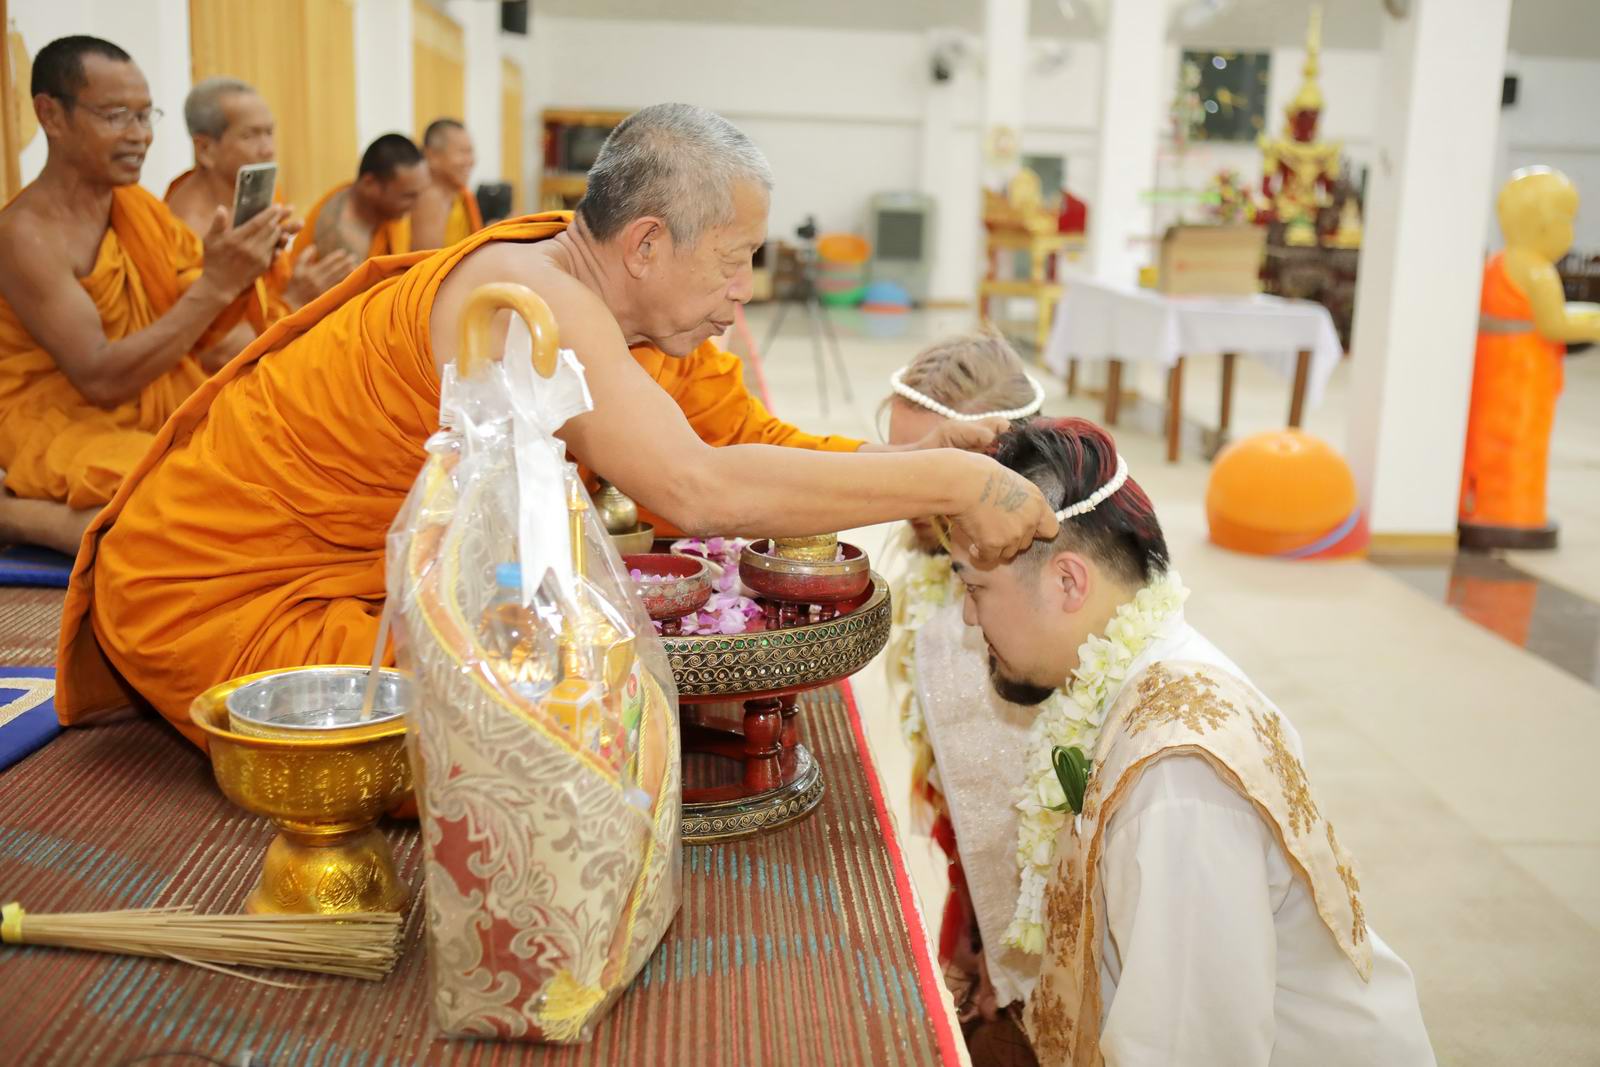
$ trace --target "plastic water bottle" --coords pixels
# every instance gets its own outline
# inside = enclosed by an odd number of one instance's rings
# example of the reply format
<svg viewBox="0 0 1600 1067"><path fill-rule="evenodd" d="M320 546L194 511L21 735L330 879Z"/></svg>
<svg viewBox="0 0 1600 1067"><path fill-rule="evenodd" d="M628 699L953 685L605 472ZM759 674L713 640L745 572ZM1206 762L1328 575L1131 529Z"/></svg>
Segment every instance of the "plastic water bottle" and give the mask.
<svg viewBox="0 0 1600 1067"><path fill-rule="evenodd" d="M497 592L484 612L479 627L479 640L490 668L501 681L526 700L539 700L554 686L558 676L558 647L554 633L532 608L523 604L520 566L514 563L500 564L496 570Z"/></svg>

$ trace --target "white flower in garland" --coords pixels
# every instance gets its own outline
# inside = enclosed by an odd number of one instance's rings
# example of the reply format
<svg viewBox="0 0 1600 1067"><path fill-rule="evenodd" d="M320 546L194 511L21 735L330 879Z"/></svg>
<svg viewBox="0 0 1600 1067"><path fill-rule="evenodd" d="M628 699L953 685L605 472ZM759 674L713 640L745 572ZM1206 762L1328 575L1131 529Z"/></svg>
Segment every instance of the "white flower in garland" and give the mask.
<svg viewBox="0 0 1600 1067"><path fill-rule="evenodd" d="M948 555L912 552L900 594L904 607L900 625L904 636L899 644L900 666L909 687L914 691L915 671L915 634L943 607L956 595L960 584L953 572L952 561ZM922 715L918 700L913 694L902 709L902 735L914 751L924 744Z"/></svg>
<svg viewBox="0 0 1600 1067"><path fill-rule="evenodd" d="M1119 607L1102 635L1091 635L1078 650L1079 665L1066 689L1057 691L1045 702L1031 727L1024 781L1016 806L1020 814L1016 854L1022 885L1015 913L1004 935L1005 942L1033 955L1041 954L1044 946L1043 893L1055 863L1055 842L1072 813L1063 809L1067 798L1054 768L1053 753L1056 747L1076 748L1091 762L1112 694L1120 689L1133 663L1167 621L1180 611L1188 593L1176 571L1169 570L1139 590L1132 600Z"/></svg>

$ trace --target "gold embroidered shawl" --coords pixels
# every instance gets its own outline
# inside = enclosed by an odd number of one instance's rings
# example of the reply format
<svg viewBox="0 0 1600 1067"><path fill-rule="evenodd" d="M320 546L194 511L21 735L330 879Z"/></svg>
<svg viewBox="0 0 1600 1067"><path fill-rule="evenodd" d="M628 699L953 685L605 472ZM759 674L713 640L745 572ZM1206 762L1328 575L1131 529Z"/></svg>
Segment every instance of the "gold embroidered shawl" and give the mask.
<svg viewBox="0 0 1600 1067"><path fill-rule="evenodd" d="M1160 758L1196 754L1212 765L1224 782L1250 800L1275 833L1293 869L1311 888L1320 918L1363 979L1371 979L1372 957L1354 865L1312 796L1305 769L1287 743L1283 721L1276 710L1247 683L1212 664L1161 661L1127 682L1109 714L1096 750L1096 769L1086 792L1081 820L1070 821L1057 840L1058 865L1045 891L1046 940L1038 982L1025 1010L1025 1026L1043 1067L1101 1067L1099 1043L1102 1006L1099 983L1103 920L1097 909L1098 870L1104 830L1145 769Z"/></svg>

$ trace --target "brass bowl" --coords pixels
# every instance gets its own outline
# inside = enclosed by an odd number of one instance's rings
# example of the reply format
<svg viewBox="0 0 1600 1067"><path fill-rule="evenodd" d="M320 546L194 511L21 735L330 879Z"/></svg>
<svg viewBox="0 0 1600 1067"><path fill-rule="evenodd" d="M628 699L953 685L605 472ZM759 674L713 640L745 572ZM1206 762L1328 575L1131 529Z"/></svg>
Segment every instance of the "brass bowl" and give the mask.
<svg viewBox="0 0 1600 1067"><path fill-rule="evenodd" d="M348 692L352 671L364 681L368 668L316 666L258 673L220 684L195 698L190 718L205 733L216 779L225 796L246 810L269 817L280 830L267 849L260 882L245 903L251 913L330 913L403 910L408 893L398 877L389 843L375 828L378 818L401 802L413 787L404 741L413 690L401 673L387 670L381 688L389 692L389 706L379 705L374 721L344 723L358 715L361 688L355 687L355 707L334 718L338 726L277 728L279 732L253 734L231 728L229 696L250 686L242 705L263 694L262 706L288 707L299 696L272 700L271 693L318 694L310 699L325 700L329 692Z"/></svg>
<svg viewBox="0 0 1600 1067"><path fill-rule="evenodd" d="M830 533L815 535L772 539L770 553L774 556L789 560L812 562L833 562L836 558L839 544L837 534Z"/></svg>
<svg viewBox="0 0 1600 1067"><path fill-rule="evenodd" d="M619 555L635 555L649 553L654 545L656 537L653 525L641 522L633 529L620 533L613 533L609 535Z"/></svg>
<svg viewBox="0 0 1600 1067"><path fill-rule="evenodd" d="M845 602L861 595L871 583L870 563L865 553L855 545L843 544L825 561L807 561L784 557L774 552L771 541L759 540L744 546L739 561L740 582L761 597L779 602L822 605Z"/></svg>

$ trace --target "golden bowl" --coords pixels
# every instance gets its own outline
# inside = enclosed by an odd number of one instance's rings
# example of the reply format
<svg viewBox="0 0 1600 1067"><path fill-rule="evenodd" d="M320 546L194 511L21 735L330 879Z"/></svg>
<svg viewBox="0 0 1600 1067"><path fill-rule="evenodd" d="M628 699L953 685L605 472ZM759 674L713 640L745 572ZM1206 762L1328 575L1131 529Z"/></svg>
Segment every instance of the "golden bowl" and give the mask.
<svg viewBox="0 0 1600 1067"><path fill-rule="evenodd" d="M319 666L258 673L220 684L197 697L191 708L192 721L206 734L215 777L225 796L248 811L269 817L280 830L266 852L260 882L247 901L246 910L255 913L333 913L403 909L408 895L396 872L389 842L374 828L378 819L405 798L413 786L404 740L413 689L403 674L387 670L379 691L385 694L371 721L358 721L361 686L351 684L355 675L364 682L368 667ZM229 696L242 690L257 697L254 707L282 709L297 702L322 701L320 718L333 725L306 726L320 716L289 716L296 724L258 720L229 707Z"/></svg>
<svg viewBox="0 0 1600 1067"><path fill-rule="evenodd" d="M652 524L640 522L636 527L623 532L609 534L619 555L635 555L649 553L652 549L656 539L655 530Z"/></svg>
<svg viewBox="0 0 1600 1067"><path fill-rule="evenodd" d="M771 554L777 557L790 560L810 562L831 562L837 558L838 548L837 534L830 533L816 535L773 539Z"/></svg>

